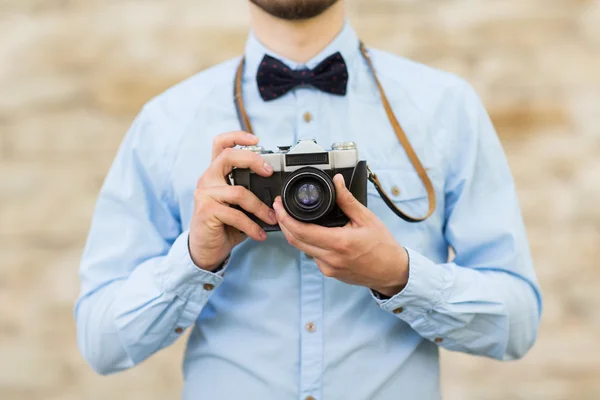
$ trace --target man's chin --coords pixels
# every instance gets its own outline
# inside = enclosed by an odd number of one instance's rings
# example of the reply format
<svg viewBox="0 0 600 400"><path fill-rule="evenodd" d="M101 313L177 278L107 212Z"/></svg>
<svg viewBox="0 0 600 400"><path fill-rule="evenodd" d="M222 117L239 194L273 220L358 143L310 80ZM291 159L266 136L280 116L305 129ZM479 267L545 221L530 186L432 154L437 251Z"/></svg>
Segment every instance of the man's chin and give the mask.
<svg viewBox="0 0 600 400"><path fill-rule="evenodd" d="M250 2L254 4L267 13L277 18L287 20L304 20L313 18L323 13L339 0L250 0Z"/></svg>

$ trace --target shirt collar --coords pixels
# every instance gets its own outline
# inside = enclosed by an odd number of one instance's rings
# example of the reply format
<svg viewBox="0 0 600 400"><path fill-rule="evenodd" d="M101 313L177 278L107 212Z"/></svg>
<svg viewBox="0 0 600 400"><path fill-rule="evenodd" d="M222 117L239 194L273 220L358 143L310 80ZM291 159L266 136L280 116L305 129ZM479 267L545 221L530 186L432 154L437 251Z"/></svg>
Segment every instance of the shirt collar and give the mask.
<svg viewBox="0 0 600 400"><path fill-rule="evenodd" d="M261 43L251 30L246 44L245 53L245 68L244 77L253 79L256 76L259 65L265 55L269 55L281 61L287 65L293 70L306 68L313 69L322 61L329 56L339 51L348 65L360 54L358 36L347 21L343 28L330 44L318 54L307 62L303 64L292 61L272 51Z"/></svg>

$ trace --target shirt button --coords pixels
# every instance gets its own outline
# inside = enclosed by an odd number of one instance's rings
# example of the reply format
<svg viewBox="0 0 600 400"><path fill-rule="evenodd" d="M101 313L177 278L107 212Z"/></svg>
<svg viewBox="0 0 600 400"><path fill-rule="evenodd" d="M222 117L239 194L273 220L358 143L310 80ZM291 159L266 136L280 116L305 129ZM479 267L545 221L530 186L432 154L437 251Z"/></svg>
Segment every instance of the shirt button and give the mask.
<svg viewBox="0 0 600 400"><path fill-rule="evenodd" d="M313 117L311 113L309 112L305 112L303 116L304 119L306 123L310 123L312 121Z"/></svg>
<svg viewBox="0 0 600 400"><path fill-rule="evenodd" d="M391 189L392 193L392 195L396 197L400 195L401 192L399 188L397 188L399 187L394 185Z"/></svg>
<svg viewBox="0 0 600 400"><path fill-rule="evenodd" d="M394 315L395 314L399 314L403 312L403 307L399 307L393 310Z"/></svg>
<svg viewBox="0 0 600 400"><path fill-rule="evenodd" d="M207 283L203 285L203 288L208 291L212 291L214 289L214 285L209 283Z"/></svg>
<svg viewBox="0 0 600 400"><path fill-rule="evenodd" d="M316 331L316 327L314 323L312 322L310 322L306 324L306 330L311 333L315 332Z"/></svg>
<svg viewBox="0 0 600 400"><path fill-rule="evenodd" d="M183 328L179 327L178 326L175 330L176 335L177 334L179 334L183 333Z"/></svg>
<svg viewBox="0 0 600 400"><path fill-rule="evenodd" d="M439 343L438 344L443 342L443 338L437 337L439 338L435 338L434 341L435 343Z"/></svg>

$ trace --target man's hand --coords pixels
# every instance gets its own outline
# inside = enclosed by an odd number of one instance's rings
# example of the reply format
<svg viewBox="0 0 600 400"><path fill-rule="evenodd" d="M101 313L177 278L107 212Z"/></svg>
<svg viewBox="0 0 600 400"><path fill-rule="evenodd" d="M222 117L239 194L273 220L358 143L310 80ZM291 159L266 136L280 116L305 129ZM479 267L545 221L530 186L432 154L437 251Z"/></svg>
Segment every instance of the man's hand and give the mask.
<svg viewBox="0 0 600 400"><path fill-rule="evenodd" d="M289 243L314 258L322 273L328 277L333 277L343 282L367 287L390 297L398 293L406 286L408 279L408 256L406 250L398 244L389 230L372 212L358 201L346 187L342 176L338 174L333 178L336 189L337 204L351 220L346 226L339 228L327 228L313 224L302 223L287 214L279 196L275 201L274 206L279 224Z"/></svg>
<svg viewBox="0 0 600 400"><path fill-rule="evenodd" d="M214 139L211 165L199 179L194 198L194 212L191 220L189 242L190 251L193 262L200 268L211 271L217 268L231 252L233 248L248 237L258 241L263 241L268 237L260 227L241 211L230 207L230 205L239 205L245 210L254 214L263 221L273 225L277 223L275 213L251 192L240 186L232 186L227 183L226 177L235 167L247 168L264 177L272 176L273 170L261 156L252 152L233 148L237 145L255 145L259 142L257 136L239 131L219 135Z"/></svg>

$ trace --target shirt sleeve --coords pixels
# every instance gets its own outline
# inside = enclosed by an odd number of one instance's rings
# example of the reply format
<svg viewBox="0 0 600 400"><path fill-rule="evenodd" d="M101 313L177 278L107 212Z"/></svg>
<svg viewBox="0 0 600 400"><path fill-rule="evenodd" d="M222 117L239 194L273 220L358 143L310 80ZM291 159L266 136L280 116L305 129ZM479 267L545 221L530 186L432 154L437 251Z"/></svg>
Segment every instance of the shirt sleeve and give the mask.
<svg viewBox="0 0 600 400"><path fill-rule="evenodd" d="M224 270L214 273L202 270L194 265L189 254L187 230L182 230L176 206L169 193L167 181L170 172L168 147L156 137L157 131L164 131L149 117L150 111L143 111L127 134L100 192L80 268L81 292L75 308L78 344L84 357L97 372L107 374L130 368L176 340L185 329L194 323L212 293L221 283Z"/></svg>
<svg viewBox="0 0 600 400"><path fill-rule="evenodd" d="M406 322L423 337L447 349L505 360L521 358L531 347L537 335L542 305L540 291L536 281L525 230L512 177L502 148L489 117L477 95L469 86L465 85L458 116L457 135L452 146L445 193L445 238L456 254L452 262L437 264L413 249L408 248L409 258L409 278L406 287L397 295L389 299L375 298L381 307Z"/></svg>

